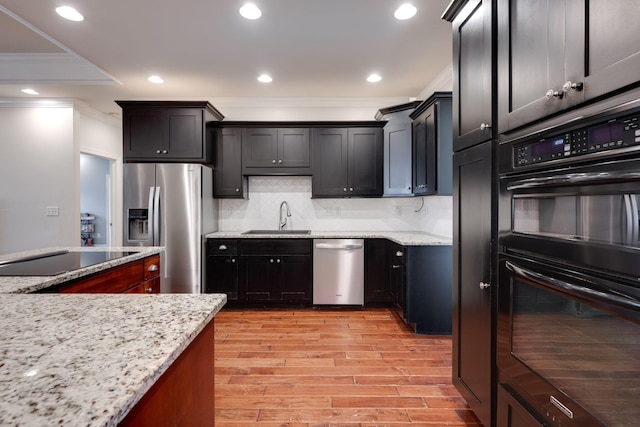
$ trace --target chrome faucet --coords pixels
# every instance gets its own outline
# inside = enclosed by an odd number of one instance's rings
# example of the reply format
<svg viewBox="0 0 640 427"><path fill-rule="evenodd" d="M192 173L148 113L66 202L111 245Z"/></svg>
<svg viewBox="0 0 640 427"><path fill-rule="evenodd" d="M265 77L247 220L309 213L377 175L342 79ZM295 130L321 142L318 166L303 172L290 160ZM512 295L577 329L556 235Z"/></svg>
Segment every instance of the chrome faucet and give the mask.
<svg viewBox="0 0 640 427"><path fill-rule="evenodd" d="M280 206L279 213L279 230L283 230L287 223L287 217L291 217L291 212L288 203L285 201L283 201ZM283 217L282 210L283 206L286 206L286 216Z"/></svg>

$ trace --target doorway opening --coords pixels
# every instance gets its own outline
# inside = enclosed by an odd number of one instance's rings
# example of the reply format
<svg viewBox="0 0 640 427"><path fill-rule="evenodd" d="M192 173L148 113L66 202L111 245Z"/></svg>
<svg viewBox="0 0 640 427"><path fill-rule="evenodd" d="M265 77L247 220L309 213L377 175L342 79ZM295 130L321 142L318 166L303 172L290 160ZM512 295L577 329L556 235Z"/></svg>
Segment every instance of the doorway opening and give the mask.
<svg viewBox="0 0 640 427"><path fill-rule="evenodd" d="M80 232L82 246L111 246L113 239L113 203L114 197L112 193L114 187L113 182L113 176L114 160L89 154L80 153Z"/></svg>

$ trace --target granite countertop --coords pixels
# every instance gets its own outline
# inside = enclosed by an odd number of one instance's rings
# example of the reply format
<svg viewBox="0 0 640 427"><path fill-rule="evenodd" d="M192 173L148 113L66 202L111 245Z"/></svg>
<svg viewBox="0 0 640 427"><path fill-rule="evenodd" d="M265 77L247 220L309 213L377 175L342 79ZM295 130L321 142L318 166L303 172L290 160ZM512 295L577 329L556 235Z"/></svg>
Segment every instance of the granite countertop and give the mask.
<svg viewBox="0 0 640 427"><path fill-rule="evenodd" d="M156 254L158 254L165 249L162 247L93 247L56 247L27 251L0 256L0 261L9 261L19 259L25 257L63 250L68 250L69 252L92 251L111 251L134 252L131 254L117 259L75 270L53 276L0 276L0 294L5 293L31 293L54 285L72 280L120 265Z"/></svg>
<svg viewBox="0 0 640 427"><path fill-rule="evenodd" d="M452 239L447 237L431 234L424 232L400 231L396 232L386 231L356 231L352 232L344 231L313 231L308 234L241 234L245 231L225 231L207 234L206 238L310 238L314 239L331 238L384 238L405 246L421 246L452 245Z"/></svg>
<svg viewBox="0 0 640 427"><path fill-rule="evenodd" d="M226 302L226 294L158 294L154 295L78 294L0 294L0 384L0 425L48 426L59 425L116 426L216 314Z"/></svg>

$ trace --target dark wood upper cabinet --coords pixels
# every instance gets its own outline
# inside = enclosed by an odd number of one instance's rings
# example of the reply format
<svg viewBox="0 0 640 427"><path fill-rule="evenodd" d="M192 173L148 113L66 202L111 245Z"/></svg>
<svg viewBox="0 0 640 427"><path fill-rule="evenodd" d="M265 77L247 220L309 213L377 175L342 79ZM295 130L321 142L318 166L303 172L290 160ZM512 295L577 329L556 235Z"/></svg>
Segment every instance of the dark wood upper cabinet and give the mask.
<svg viewBox="0 0 640 427"><path fill-rule="evenodd" d="M288 168L296 168L296 173L302 174L300 170L310 168L311 163L310 154L310 137L308 128L244 128L242 133L243 171L244 175L261 174L260 169L269 169L268 174L275 173L270 169L283 169L286 174Z"/></svg>
<svg viewBox="0 0 640 427"><path fill-rule="evenodd" d="M453 126L453 148L455 152L491 139L493 135L494 120L493 113L493 67L492 46L493 0L470 0L455 18L451 16L453 32L453 53L454 57L452 122Z"/></svg>
<svg viewBox="0 0 640 427"><path fill-rule="evenodd" d="M383 192L383 135L382 128L377 127L363 128L316 128L312 130L313 162L312 197L381 197Z"/></svg>
<svg viewBox="0 0 640 427"><path fill-rule="evenodd" d="M504 133L566 111L638 85L640 64L640 20L633 18L640 13L640 4L629 0L584 0L544 1L498 0L498 90L499 132Z"/></svg>
<svg viewBox="0 0 640 427"><path fill-rule="evenodd" d="M413 120L413 195L429 195L433 194L446 195L451 194L453 148L452 147L452 113L451 92L437 92L418 106L410 116Z"/></svg>
<svg viewBox="0 0 640 427"><path fill-rule="evenodd" d="M242 134L242 130L237 128L218 128L216 131L215 153L213 178L214 182L213 195L217 198L244 198L245 194L245 183L246 179L242 177L242 146L241 142Z"/></svg>
<svg viewBox="0 0 640 427"><path fill-rule="evenodd" d="M223 116L212 106L206 102L158 101L115 101L123 108L123 156L125 161L174 162L186 162L211 163L213 156L213 130L207 127L207 123L222 120Z"/></svg>

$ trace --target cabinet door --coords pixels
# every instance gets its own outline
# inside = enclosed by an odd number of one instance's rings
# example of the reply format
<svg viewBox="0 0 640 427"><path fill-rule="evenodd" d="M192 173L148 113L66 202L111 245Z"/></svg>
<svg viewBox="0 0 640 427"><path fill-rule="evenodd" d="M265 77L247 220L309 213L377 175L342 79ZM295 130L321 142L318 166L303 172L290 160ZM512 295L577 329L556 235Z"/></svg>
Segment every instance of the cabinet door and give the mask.
<svg viewBox="0 0 640 427"><path fill-rule="evenodd" d="M226 293L229 301L233 301L238 300L238 265L236 256L208 256L206 262L206 274L205 293Z"/></svg>
<svg viewBox="0 0 640 427"><path fill-rule="evenodd" d="M277 257L276 263L279 269L278 274L278 290L279 294L278 299L285 301L311 301L312 297L312 257L307 255L282 255Z"/></svg>
<svg viewBox="0 0 640 427"><path fill-rule="evenodd" d="M435 109L435 103L424 111L414 122L414 195L436 194L436 149L437 143Z"/></svg>
<svg viewBox="0 0 640 427"><path fill-rule="evenodd" d="M388 125L384 127L384 184L383 191L385 195L407 195L412 194L412 122Z"/></svg>
<svg viewBox="0 0 640 427"><path fill-rule="evenodd" d="M312 193L313 197L339 197L347 195L348 171L348 133L346 128L314 128L312 132L313 160Z"/></svg>
<svg viewBox="0 0 640 427"><path fill-rule="evenodd" d="M310 137L308 128L281 128L277 130L278 141L277 154L277 167L310 167Z"/></svg>
<svg viewBox="0 0 640 427"><path fill-rule="evenodd" d="M480 287L481 282L491 283L491 239L494 220L492 216L492 142L487 142L454 154L453 229L453 313L452 319L453 347L453 383L484 425L491 426L492 372L493 368L492 355L493 338L492 329L492 307L491 300L492 288Z"/></svg>
<svg viewBox="0 0 640 427"><path fill-rule="evenodd" d="M390 302L389 265L387 251L388 244L386 239L365 239L365 306L386 303Z"/></svg>
<svg viewBox="0 0 640 427"><path fill-rule="evenodd" d="M474 145L492 138L492 90L493 86L492 71L492 0L471 0L453 22L453 53L454 59L453 87L454 91L453 108L454 150L457 151Z"/></svg>
<svg viewBox="0 0 640 427"><path fill-rule="evenodd" d="M163 122L164 122L163 131L163 152L167 151L166 157L173 159L200 159L204 157L204 137L203 112L201 109L183 108L167 108L162 110L164 115Z"/></svg>
<svg viewBox="0 0 640 427"><path fill-rule="evenodd" d="M382 129L378 128L350 128L348 132L348 192L349 196L382 196L383 192L383 138Z"/></svg>
<svg viewBox="0 0 640 427"><path fill-rule="evenodd" d="M404 252L404 248L400 245L390 243L387 248L388 264L389 267L388 274L391 292L391 302L392 306L398 313L403 320L406 316L406 288L405 273Z"/></svg>
<svg viewBox="0 0 640 427"><path fill-rule="evenodd" d="M241 134L242 130L238 128L223 128L218 131L216 143L216 155L214 171L214 197L243 198L243 179L241 170L242 154Z"/></svg>
<svg viewBox="0 0 640 427"><path fill-rule="evenodd" d="M123 110L123 156L125 159L130 158L152 158L162 156L162 149L161 145L162 137L162 110L157 108L128 108Z"/></svg>
<svg viewBox="0 0 640 427"><path fill-rule="evenodd" d="M516 0L498 0L498 87L499 129L502 133L547 116L580 102L579 96L571 97L564 96L562 87L564 82L565 14L565 1L549 0L532 1Z"/></svg>
<svg viewBox="0 0 640 427"><path fill-rule="evenodd" d="M630 85L637 85L640 80L640 18L640 2L633 0L566 0L567 5L566 34L566 73L565 80L574 83L583 84L585 99L593 99ZM566 97L576 97L576 90L570 90Z"/></svg>
<svg viewBox="0 0 640 427"><path fill-rule="evenodd" d="M518 402L515 397L501 386L498 387L497 400L497 418L496 427L544 427L543 423L539 421Z"/></svg>
<svg viewBox="0 0 640 427"><path fill-rule="evenodd" d="M276 296L277 292L277 274L276 261L277 257L265 255L252 255L250 256L240 256L241 279L240 300L255 301L267 301L275 299L279 299L279 295Z"/></svg>
<svg viewBox="0 0 640 427"><path fill-rule="evenodd" d="M243 130L242 135L242 154L243 166L246 168L252 168L275 167L278 165L277 138L277 128L248 128Z"/></svg>

